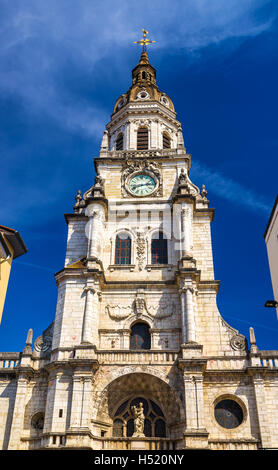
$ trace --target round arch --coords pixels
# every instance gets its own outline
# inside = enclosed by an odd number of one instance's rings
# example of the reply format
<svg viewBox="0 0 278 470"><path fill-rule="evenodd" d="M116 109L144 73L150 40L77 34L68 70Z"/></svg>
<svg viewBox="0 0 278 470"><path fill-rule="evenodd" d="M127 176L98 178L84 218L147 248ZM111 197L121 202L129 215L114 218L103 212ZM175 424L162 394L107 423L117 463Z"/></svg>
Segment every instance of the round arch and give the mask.
<svg viewBox="0 0 278 470"><path fill-rule="evenodd" d="M137 365L133 366L127 366L114 368L109 375L102 375L101 392L100 391L100 384L97 378L97 372L95 382L97 390L93 398L94 403L93 410L93 418L99 420L107 421L111 424L118 405L133 396L144 396L150 398L159 405L165 414L165 418L168 426L185 420L185 411L182 400L182 393L183 383L182 378L178 371L175 372L163 371L153 366L146 365L142 366ZM175 389L172 388L171 383L175 383Z"/></svg>

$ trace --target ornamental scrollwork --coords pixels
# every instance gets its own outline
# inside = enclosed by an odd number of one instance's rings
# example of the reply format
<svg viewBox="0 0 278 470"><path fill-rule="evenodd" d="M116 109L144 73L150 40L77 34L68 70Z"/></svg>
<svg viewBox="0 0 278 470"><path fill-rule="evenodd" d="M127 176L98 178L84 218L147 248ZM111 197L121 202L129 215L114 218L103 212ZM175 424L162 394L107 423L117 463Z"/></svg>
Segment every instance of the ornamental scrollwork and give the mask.
<svg viewBox="0 0 278 470"><path fill-rule="evenodd" d="M154 178L156 182L156 190L150 194L154 197L159 197L163 195L162 180L162 173L160 165L156 162L149 161L145 159L127 159L124 164L122 170L121 184L122 196L125 197L131 197L129 190L128 192L127 184L131 177L137 174L142 173L148 174Z"/></svg>

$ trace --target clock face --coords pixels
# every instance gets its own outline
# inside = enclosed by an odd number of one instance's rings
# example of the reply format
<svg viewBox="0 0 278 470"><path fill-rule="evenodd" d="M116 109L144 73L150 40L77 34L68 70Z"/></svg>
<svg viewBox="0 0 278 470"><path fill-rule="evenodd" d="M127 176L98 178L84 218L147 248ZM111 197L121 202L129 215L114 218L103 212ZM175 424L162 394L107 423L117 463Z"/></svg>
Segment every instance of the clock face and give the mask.
<svg viewBox="0 0 278 470"><path fill-rule="evenodd" d="M131 178L129 182L129 191L133 194L137 196L144 196L148 195L153 192L156 187L156 184L154 180L151 176L144 174L140 174Z"/></svg>

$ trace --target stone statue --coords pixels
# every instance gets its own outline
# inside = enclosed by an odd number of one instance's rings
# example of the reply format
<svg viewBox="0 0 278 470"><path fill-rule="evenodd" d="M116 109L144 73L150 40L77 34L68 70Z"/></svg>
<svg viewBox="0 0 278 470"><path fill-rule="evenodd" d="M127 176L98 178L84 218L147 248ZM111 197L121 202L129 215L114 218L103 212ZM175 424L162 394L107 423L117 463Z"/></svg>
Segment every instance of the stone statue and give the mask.
<svg viewBox="0 0 278 470"><path fill-rule="evenodd" d="M144 423L145 419L144 412L143 404L144 403L140 402L138 407L136 406L132 406L131 409L132 413L134 417L134 432L132 437L143 437L145 436L144 431Z"/></svg>

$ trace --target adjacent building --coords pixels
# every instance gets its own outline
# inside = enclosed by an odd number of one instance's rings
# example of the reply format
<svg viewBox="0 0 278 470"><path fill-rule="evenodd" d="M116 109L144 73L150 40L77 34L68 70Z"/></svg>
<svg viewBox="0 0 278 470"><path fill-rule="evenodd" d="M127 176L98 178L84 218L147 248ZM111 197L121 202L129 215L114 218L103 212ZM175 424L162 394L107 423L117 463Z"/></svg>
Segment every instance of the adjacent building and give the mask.
<svg viewBox="0 0 278 470"><path fill-rule="evenodd" d="M8 284L12 262L16 258L22 255L28 251L18 231L4 226L0 225L0 324L1 320L5 301Z"/></svg>
<svg viewBox="0 0 278 470"><path fill-rule="evenodd" d="M271 278L274 297L273 300L277 302L276 312L278 318L278 196L277 196L266 228L264 236L267 249Z"/></svg>

